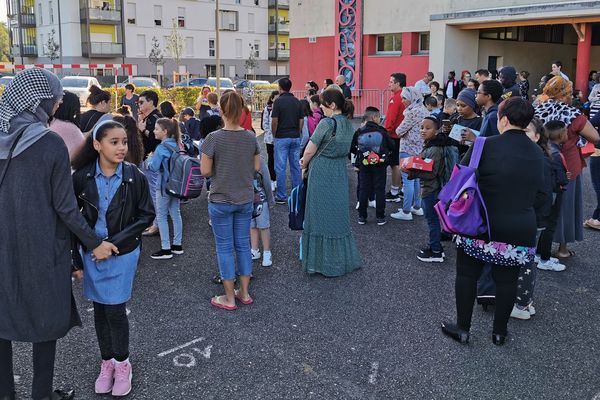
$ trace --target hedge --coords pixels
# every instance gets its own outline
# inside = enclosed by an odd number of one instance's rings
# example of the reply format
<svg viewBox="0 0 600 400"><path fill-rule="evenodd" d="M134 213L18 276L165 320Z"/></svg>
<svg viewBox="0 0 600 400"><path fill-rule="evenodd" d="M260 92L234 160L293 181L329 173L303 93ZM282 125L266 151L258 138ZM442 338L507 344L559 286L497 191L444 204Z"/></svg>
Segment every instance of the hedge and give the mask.
<svg viewBox="0 0 600 400"><path fill-rule="evenodd" d="M166 89L156 88L152 88L136 87L135 93L139 94L146 90L150 90L156 92L159 99L159 103L166 100L171 101L176 109L180 110L186 107L192 107L195 105L196 101L200 94L200 87L178 87ZM115 89L113 86L111 89L105 89L111 93L112 101L111 101L113 108L115 103L114 104L115 94L117 99L119 99L125 94L125 89L121 88Z"/></svg>

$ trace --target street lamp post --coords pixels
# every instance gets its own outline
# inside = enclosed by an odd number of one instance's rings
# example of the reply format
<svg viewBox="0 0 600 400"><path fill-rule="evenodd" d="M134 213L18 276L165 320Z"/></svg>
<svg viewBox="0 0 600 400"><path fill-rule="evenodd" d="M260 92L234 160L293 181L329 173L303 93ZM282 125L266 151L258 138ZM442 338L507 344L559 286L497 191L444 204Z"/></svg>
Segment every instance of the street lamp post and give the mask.
<svg viewBox="0 0 600 400"><path fill-rule="evenodd" d="M219 15L219 0L216 0L215 21L216 34L215 35L215 44L216 66L216 88L217 94L220 94L220 47L219 42L220 38Z"/></svg>

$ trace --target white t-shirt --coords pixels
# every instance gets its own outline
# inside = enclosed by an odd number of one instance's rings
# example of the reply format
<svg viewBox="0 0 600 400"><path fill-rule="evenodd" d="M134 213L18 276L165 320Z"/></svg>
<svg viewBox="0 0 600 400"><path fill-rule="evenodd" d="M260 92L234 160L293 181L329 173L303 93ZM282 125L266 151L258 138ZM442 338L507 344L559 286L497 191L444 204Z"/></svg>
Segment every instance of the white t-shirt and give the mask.
<svg viewBox="0 0 600 400"><path fill-rule="evenodd" d="M420 80L415 83L415 87L423 96L427 95L431 93L431 90L428 84L423 80Z"/></svg>

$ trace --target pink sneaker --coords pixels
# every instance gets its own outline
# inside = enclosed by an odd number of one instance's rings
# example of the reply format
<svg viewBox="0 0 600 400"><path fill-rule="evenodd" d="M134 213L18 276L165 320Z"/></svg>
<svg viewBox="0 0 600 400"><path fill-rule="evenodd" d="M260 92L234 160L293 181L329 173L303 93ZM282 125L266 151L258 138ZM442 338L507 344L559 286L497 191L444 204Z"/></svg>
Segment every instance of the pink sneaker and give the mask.
<svg viewBox="0 0 600 400"><path fill-rule="evenodd" d="M114 374L115 368L113 362L110 360L103 360L101 366L101 370L99 375L95 383L95 393L100 394L106 394L111 392L113 388Z"/></svg>
<svg viewBox="0 0 600 400"><path fill-rule="evenodd" d="M132 387L131 383L132 379L132 367L129 361L124 362L115 364L114 383L112 390L112 396L125 396L129 394Z"/></svg>

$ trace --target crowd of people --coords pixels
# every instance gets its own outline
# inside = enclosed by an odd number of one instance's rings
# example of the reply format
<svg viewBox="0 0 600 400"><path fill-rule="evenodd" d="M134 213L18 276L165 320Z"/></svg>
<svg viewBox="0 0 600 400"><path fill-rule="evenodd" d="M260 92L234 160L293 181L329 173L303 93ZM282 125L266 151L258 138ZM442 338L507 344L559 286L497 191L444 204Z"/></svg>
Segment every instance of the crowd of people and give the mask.
<svg viewBox="0 0 600 400"><path fill-rule="evenodd" d="M129 324L126 310L140 257L142 236L160 235L160 247L149 256L160 261L184 254L183 222L180 209L188 200L174 197L165 189L172 178L171 159L182 152L197 160L207 185L209 222L214 235L218 273L212 280L222 285L225 294L211 298L212 306L229 312L254 303L250 289L254 259L267 268L274 264L270 236L270 216L275 204L288 204L289 188L305 187L304 220L298 255L305 273L337 278L364 265L351 228L348 158L357 174L356 203L358 227L369 223L368 208L374 208L376 225L387 225L386 204L399 205L388 216L406 225L423 215L427 222L428 243L415 253L421 262L443 262L446 257L443 241L453 241L456 246L456 321L442 323L443 333L462 343L468 342L478 281L488 274L494 285L495 309L492 341L499 346L505 343L509 318L529 319L534 313L535 270L564 271L562 260L576 255L567 245L583 239L583 227L600 230L600 150L588 148L600 142L596 127L600 125L600 77L590 74L590 103L575 102L573 86L557 60L534 93L529 93L528 73L507 65L498 71L462 71L459 81L452 70L442 87L430 71L412 87L401 72L390 75L388 85L392 95L386 110L366 106L358 130L351 123L355 112L351 91L344 76L325 80L322 90L315 81L306 82L306 98L291 95L292 81L283 77L262 111L260 124L266 149L263 157L249 108L235 90L218 94L204 87L196 104L177 111L170 101L160 102L154 90L138 93L129 83L116 111L111 113L111 93L94 86L90 89L89 110L82 114L77 96L63 90L57 76L38 67L20 72L5 89L0 102L0 225L1 255L7 266L0 273L0 343L0 400L15 398L11 341L33 342L34 376L32 394L34 399L73 399L73 391L53 390L52 377L57 340L81 322L72 293L71 278L83 279L83 295L93 302L94 321L101 358L95 393L124 396L130 393L133 372L129 344ZM472 235L442 230L438 200L443 190L450 190L456 172L465 167L477 168L477 189L485 206L485 229ZM591 218L584 221L582 172L590 157L592 179L599 203Z"/></svg>

